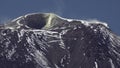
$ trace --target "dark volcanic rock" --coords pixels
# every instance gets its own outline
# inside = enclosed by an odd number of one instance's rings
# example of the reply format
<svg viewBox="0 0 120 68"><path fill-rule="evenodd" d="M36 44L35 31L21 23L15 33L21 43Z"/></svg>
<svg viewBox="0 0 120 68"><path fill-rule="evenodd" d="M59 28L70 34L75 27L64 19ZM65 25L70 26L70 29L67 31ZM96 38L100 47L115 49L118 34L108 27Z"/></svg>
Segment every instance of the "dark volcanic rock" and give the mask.
<svg viewBox="0 0 120 68"><path fill-rule="evenodd" d="M23 16L11 21L10 23L2 25L0 25L0 68L120 68L120 37L116 35L107 27L105 23L103 23L96 21L95 21L75 20L62 18L54 14L48 13L39 14L40 13L36 14L30 14Z"/></svg>

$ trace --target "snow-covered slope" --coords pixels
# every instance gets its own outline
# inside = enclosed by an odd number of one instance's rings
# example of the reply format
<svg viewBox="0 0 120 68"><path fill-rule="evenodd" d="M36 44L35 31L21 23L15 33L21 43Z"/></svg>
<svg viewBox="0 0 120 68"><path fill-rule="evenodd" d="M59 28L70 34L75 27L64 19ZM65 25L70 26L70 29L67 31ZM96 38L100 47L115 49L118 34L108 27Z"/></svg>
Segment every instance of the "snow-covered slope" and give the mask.
<svg viewBox="0 0 120 68"><path fill-rule="evenodd" d="M13 20L9 23L2 25L0 25L0 67L3 68L120 68L120 37L114 34L107 25L107 24L102 22L96 21L89 21L83 20L69 19L63 18L55 14L49 13L34 13L32 14L28 14L24 16L22 16Z"/></svg>

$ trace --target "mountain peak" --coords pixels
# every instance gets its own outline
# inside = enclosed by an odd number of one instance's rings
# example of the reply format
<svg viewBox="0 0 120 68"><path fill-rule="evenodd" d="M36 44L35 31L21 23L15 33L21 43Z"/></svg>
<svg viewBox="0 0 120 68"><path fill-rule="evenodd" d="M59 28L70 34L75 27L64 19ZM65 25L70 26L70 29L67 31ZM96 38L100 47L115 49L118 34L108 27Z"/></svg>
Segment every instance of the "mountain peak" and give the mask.
<svg viewBox="0 0 120 68"><path fill-rule="evenodd" d="M63 21L65 23L66 21L66 23L75 21L80 23L77 24L82 24L88 26L92 25L93 24L100 24L106 27L108 27L106 23L95 20L86 20L72 19L64 18L53 13L29 13L31 14L27 14L23 16L21 16L11 21L11 23L5 24L5 28L16 29L21 28L19 27L24 27L30 29L28 28L35 29L49 29L56 26L57 25L63 25ZM61 21L59 23L56 21Z"/></svg>
<svg viewBox="0 0 120 68"><path fill-rule="evenodd" d="M4 25L0 25L0 67L3 68L120 68L120 37L115 34L109 29L105 23L94 20L83 20L71 19L63 18L55 14L49 13L31 13L33 14L29 14L22 16L21 16Z"/></svg>

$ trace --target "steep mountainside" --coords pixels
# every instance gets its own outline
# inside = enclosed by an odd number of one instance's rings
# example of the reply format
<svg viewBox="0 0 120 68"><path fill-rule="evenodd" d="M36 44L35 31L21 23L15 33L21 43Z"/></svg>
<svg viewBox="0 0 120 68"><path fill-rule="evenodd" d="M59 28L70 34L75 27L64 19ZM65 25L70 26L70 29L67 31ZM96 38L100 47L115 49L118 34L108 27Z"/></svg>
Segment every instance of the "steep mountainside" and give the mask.
<svg viewBox="0 0 120 68"><path fill-rule="evenodd" d="M9 23L2 25L0 25L0 68L120 68L120 37L114 34L107 25L107 24L97 21L76 20L74 19L66 19L54 14L50 13L32 13L34 14L29 14L25 15L13 20Z"/></svg>

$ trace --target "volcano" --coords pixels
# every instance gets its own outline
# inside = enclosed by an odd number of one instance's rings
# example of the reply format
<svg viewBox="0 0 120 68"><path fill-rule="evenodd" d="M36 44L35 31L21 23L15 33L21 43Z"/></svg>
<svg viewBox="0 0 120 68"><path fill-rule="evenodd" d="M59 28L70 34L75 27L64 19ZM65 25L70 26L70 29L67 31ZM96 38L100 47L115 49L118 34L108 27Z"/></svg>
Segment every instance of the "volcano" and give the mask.
<svg viewBox="0 0 120 68"><path fill-rule="evenodd" d="M71 19L63 18L55 14L51 13L31 13L33 14L29 14L22 16L21 16L13 20L8 23L1 25L0 26L0 68L120 68L120 37L113 33L109 27L108 28L107 24L99 21L94 21Z"/></svg>

